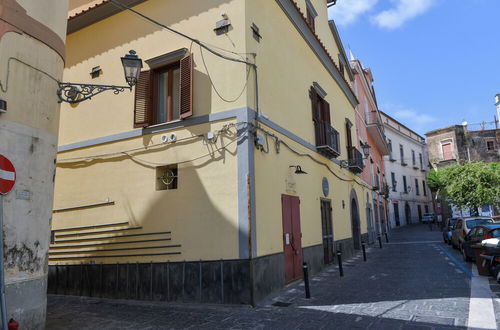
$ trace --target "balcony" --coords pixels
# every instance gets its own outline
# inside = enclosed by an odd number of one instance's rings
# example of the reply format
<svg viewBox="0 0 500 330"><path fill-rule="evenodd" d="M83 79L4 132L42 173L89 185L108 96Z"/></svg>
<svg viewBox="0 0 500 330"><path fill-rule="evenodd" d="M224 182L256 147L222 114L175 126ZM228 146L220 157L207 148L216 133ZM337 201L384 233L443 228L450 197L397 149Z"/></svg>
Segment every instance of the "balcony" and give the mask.
<svg viewBox="0 0 500 330"><path fill-rule="evenodd" d="M347 149L348 153L348 167L351 172L356 173L360 173L363 171L364 167L363 156L361 152L354 147L350 147Z"/></svg>
<svg viewBox="0 0 500 330"><path fill-rule="evenodd" d="M339 134L329 123L321 121L316 121L315 126L316 146L319 151L325 154L330 157L336 158L340 155L339 140Z"/></svg>
<svg viewBox="0 0 500 330"><path fill-rule="evenodd" d="M373 139L375 143L377 148L382 155L389 155L390 153L389 147L386 139L382 121L379 111L371 111L367 113L365 121L367 130L370 135Z"/></svg>

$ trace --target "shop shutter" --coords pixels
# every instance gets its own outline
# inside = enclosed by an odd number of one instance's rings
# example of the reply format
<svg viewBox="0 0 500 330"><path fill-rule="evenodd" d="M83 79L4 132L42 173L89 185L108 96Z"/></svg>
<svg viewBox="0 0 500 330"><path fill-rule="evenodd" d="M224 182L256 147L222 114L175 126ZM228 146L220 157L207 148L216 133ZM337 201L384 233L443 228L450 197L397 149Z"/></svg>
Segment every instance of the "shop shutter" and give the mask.
<svg viewBox="0 0 500 330"><path fill-rule="evenodd" d="M180 60L180 117L183 119L192 116L193 112L193 54L189 54Z"/></svg>
<svg viewBox="0 0 500 330"><path fill-rule="evenodd" d="M135 87L135 97L134 120L134 128L137 128L149 126L151 124L152 114L152 103L151 96L152 98L151 87L151 71L142 71L139 76L137 83Z"/></svg>

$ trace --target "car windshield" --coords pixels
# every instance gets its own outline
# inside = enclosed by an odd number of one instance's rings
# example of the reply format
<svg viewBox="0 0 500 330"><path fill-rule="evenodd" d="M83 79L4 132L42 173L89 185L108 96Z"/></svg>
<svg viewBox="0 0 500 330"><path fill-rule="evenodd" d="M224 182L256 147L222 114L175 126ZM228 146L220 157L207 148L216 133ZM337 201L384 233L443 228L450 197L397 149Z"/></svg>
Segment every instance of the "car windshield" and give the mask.
<svg viewBox="0 0 500 330"><path fill-rule="evenodd" d="M485 218L483 219L475 219L467 220L466 223L467 228L470 229L478 225L486 224L491 223L493 223L493 221L494 220Z"/></svg>

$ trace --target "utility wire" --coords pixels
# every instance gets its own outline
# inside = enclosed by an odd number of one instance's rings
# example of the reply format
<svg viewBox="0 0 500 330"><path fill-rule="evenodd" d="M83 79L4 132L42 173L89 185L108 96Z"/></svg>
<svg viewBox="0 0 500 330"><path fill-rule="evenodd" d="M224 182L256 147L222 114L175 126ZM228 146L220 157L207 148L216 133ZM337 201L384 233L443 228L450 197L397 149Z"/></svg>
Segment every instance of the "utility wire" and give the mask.
<svg viewBox="0 0 500 330"><path fill-rule="evenodd" d="M9 78L11 70L10 69L11 61L16 61L34 70L43 74L58 84L60 83L60 81L47 72L37 68L30 64L19 59L15 57L9 57L7 63L7 72L6 76L5 85L0 81L0 88L2 92L7 93L8 92L8 88Z"/></svg>

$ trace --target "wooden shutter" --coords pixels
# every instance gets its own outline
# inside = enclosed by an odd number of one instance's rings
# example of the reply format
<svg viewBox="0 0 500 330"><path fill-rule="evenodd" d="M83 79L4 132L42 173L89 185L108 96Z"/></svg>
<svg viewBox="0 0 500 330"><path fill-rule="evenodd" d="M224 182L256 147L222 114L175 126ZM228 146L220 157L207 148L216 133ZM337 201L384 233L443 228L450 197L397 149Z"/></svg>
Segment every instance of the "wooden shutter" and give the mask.
<svg viewBox="0 0 500 330"><path fill-rule="evenodd" d="M317 122L320 121L320 115L317 110L318 96L316 91L314 87L311 87L310 92L311 103L312 109L312 115L313 121Z"/></svg>
<svg viewBox="0 0 500 330"><path fill-rule="evenodd" d="M329 124L331 124L330 113L330 108L329 103L323 100L322 105L322 117L321 119L325 122Z"/></svg>
<svg viewBox="0 0 500 330"><path fill-rule="evenodd" d="M135 97L134 120L134 128L137 128L149 126L151 124L152 116L152 104L151 99L152 95L151 90L151 71L142 71L139 76L139 78L135 87Z"/></svg>
<svg viewBox="0 0 500 330"><path fill-rule="evenodd" d="M189 54L180 60L180 117L183 119L192 116L193 112L193 54Z"/></svg>

